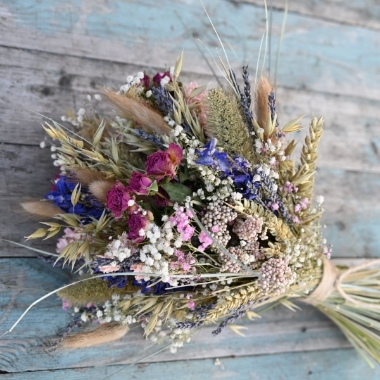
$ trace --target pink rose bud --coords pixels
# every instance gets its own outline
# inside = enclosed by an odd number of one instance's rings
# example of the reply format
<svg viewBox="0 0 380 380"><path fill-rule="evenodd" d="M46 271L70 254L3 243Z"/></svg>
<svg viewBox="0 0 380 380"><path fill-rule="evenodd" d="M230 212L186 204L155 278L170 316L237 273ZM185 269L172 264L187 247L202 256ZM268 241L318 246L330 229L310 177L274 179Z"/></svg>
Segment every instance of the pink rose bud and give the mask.
<svg viewBox="0 0 380 380"><path fill-rule="evenodd" d="M116 219L119 219L124 211L128 209L128 202L131 198L129 193L127 191L126 187L122 186L124 185L118 181L117 181L115 185L108 191L107 196L107 207L114 215Z"/></svg>
<svg viewBox="0 0 380 380"><path fill-rule="evenodd" d="M127 188L128 191L135 194L142 195L148 195L148 190L149 186L154 182L151 179L141 173L137 172L133 172Z"/></svg>

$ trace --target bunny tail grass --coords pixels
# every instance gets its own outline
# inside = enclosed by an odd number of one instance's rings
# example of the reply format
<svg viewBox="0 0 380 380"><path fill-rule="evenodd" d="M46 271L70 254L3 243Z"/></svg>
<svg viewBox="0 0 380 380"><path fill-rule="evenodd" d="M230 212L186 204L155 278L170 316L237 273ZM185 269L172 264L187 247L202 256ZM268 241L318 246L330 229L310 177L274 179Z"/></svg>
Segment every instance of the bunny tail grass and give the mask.
<svg viewBox="0 0 380 380"><path fill-rule="evenodd" d="M148 132L152 133L165 134L169 134L171 130L167 123L165 121L163 117L157 112L148 107L147 105L140 101L130 98L125 95L119 94L109 90L103 90L103 94L107 97L109 101L117 107L122 113L125 118L134 120L140 123Z"/></svg>
<svg viewBox="0 0 380 380"><path fill-rule="evenodd" d="M265 129L269 115L268 97L273 87L265 76L262 76L259 80L256 90L255 103L255 107L257 122L261 128Z"/></svg>
<svg viewBox="0 0 380 380"><path fill-rule="evenodd" d="M21 205L24 210L33 215L41 217L52 218L56 215L62 213L62 211L59 207L52 203L48 201L32 201L30 202L22 202Z"/></svg>
<svg viewBox="0 0 380 380"><path fill-rule="evenodd" d="M79 168L75 168L73 169L75 178L83 185L88 186L92 183L96 181L106 180L107 179L105 175L98 171L94 171L89 169Z"/></svg>
<svg viewBox="0 0 380 380"><path fill-rule="evenodd" d="M111 322L101 325L93 331L84 333L79 333L66 336L58 345L57 349L75 349L95 346L111 342L117 340L121 338L127 333L129 329L128 325L123 325L116 323Z"/></svg>

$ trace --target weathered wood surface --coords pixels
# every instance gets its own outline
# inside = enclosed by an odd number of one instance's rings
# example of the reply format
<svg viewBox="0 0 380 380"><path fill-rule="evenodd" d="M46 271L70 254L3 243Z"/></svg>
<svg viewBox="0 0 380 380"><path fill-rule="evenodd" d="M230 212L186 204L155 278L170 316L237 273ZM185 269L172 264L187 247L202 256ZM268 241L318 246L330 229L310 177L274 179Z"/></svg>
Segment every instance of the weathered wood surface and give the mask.
<svg viewBox="0 0 380 380"><path fill-rule="evenodd" d="M245 379L256 380L321 380L340 379L351 380L378 380L378 373L372 370L357 356L353 350L339 349L341 350L328 350L320 352L285 353L278 355L246 356L220 359L216 358L178 361L169 363L163 362L138 364L134 366L122 366L118 365L105 367L91 367L50 371L28 372L28 380L49 380L53 378L59 380L84 380L93 378L99 380L151 379L212 380L228 379L237 380ZM2 375L4 379L25 380L24 373ZM340 364L344 362L344 367ZM326 377L327 372L330 376Z"/></svg>
<svg viewBox="0 0 380 380"><path fill-rule="evenodd" d="M216 326L210 326L202 329L194 337L191 343L187 344L174 355L166 351L145 360L146 362L188 360L208 358L273 354L288 352L299 352L349 347L348 343L334 324L310 306L301 304L302 312L294 313L283 307L275 309L254 322L240 320L237 324L250 325L249 330L244 330L245 338L239 336L227 329L217 338L210 333ZM47 350L49 337L53 337L59 327L64 327L71 316L60 310L57 297L53 296L34 307L19 324L14 331L0 340L0 370L8 372L17 372L53 369L77 368L135 362L163 347L155 345L145 352L152 342L142 340L142 331L138 330L130 332L122 339L112 344L95 348L51 354ZM0 271L3 287L0 291L0 307L1 333L9 329L26 308L37 298L69 282L69 276L55 268L53 272L49 265L33 258L20 258L16 259L2 259ZM112 355L104 355L108 350L112 350Z"/></svg>
<svg viewBox="0 0 380 380"><path fill-rule="evenodd" d="M41 150L38 146L44 135L40 126L43 119L30 110L58 119L68 107L76 110L83 105L86 95L97 93L96 85L118 87L127 75L145 69L151 72L172 65L181 49L185 50L184 81L196 80L201 84L213 81L210 71L195 42L198 37L214 51L217 40L197 0L128 1L112 0L105 1L83 0L74 2L3 0L0 6L0 223L1 237L19 241L36 228L36 222L25 216L18 205L20 200L42 197L55 171L51 163L49 149ZM334 246L334 257L380 257L380 208L378 192L380 185L380 120L379 21L380 7L377 1L316 0L311 2L291 1L278 72L279 121L284 122L302 114L325 115L326 127L320 155L316 192L325 196L326 237ZM0 340L0 371L13 372L4 378L25 379L71 379L104 378L122 370L111 378L213 378L292 379L379 378L379 368L371 372L353 351L335 326L311 307L302 306L303 311L295 314L281 308L267 313L264 318L254 322L244 339L227 330L218 340L210 335L211 328L204 329L192 342L175 356L165 352L145 360L143 365L125 368L117 365L138 359L159 348L152 347L140 356L141 350L149 345L135 330L120 341L102 348L52 354L45 350L49 340L69 319L54 296L35 307L14 331ZM42 294L70 281L68 275L28 256L35 256L29 251L1 242L0 257L25 256L18 259L0 259L0 332L9 328L27 306ZM265 22L263 3L259 0L204 1L229 53L234 68L248 62L253 75ZM273 76L277 44L279 39L284 6L283 0L273 0L271 73ZM41 245L52 251L52 242ZM222 365L215 365L215 358L219 358Z"/></svg>

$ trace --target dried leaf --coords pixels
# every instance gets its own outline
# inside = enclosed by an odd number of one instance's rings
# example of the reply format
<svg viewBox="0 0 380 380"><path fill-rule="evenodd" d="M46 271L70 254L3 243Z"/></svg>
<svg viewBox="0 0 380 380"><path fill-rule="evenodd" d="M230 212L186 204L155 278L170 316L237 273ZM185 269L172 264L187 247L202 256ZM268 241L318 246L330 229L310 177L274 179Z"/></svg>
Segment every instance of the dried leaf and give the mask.
<svg viewBox="0 0 380 380"><path fill-rule="evenodd" d="M306 115L304 115L292 120L285 125L282 129L283 132L285 133L289 133L294 132L300 129L300 125L297 123Z"/></svg>
<svg viewBox="0 0 380 380"><path fill-rule="evenodd" d="M34 239L41 238L45 236L47 232L47 230L43 228L40 228L32 234L25 238L28 240Z"/></svg>
<svg viewBox="0 0 380 380"><path fill-rule="evenodd" d="M206 90L207 86L208 85L205 85L198 87L193 90L190 95L189 98L193 98L201 94Z"/></svg>
<svg viewBox="0 0 380 380"><path fill-rule="evenodd" d="M247 337L239 330L247 330L248 328L249 327L238 325L228 325L228 326L234 333L243 337Z"/></svg>
<svg viewBox="0 0 380 380"><path fill-rule="evenodd" d="M175 64L174 71L174 77L177 78L178 78L182 68L183 56L183 50L180 55L178 57Z"/></svg>
<svg viewBox="0 0 380 380"><path fill-rule="evenodd" d="M80 198L81 194L81 185L79 182L75 187L73 191L72 190L71 198L71 202L74 207L78 202Z"/></svg>

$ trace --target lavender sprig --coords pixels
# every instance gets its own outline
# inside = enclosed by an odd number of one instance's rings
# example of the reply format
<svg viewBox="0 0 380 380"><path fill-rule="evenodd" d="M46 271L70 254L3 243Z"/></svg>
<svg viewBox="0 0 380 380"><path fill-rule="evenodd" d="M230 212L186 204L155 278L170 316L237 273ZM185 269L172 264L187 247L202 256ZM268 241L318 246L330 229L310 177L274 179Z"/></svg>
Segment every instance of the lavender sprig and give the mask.
<svg viewBox="0 0 380 380"><path fill-rule="evenodd" d="M168 116L172 117L173 113L173 101L169 93L164 87L160 86L156 87L152 87L151 89L154 99L154 101L158 108L165 116Z"/></svg>
<svg viewBox="0 0 380 380"><path fill-rule="evenodd" d="M271 115L271 117L272 123L274 119L276 114L276 98L275 93L273 90L269 93L268 98L268 103ZM276 127L278 127L278 120L276 120Z"/></svg>
<svg viewBox="0 0 380 380"><path fill-rule="evenodd" d="M243 74L242 75L244 82L244 93L246 101L246 103L249 109L251 106L252 101L251 96L251 87L249 79L248 65L242 67Z"/></svg>
<svg viewBox="0 0 380 380"><path fill-rule="evenodd" d="M82 308L77 312L82 314L84 311L87 315L88 319L85 321L82 317L82 315L76 317L70 322L68 324L65 328L61 329L57 334L58 335L64 337L68 334L75 328L81 328L88 320L92 320L96 319L96 315L97 307L93 306L89 306L91 307L86 307Z"/></svg>
<svg viewBox="0 0 380 380"><path fill-rule="evenodd" d="M149 134L141 130L137 129L136 128L135 133L136 135L141 138L145 140L150 142L155 145L161 150L166 150L166 148L162 143L160 138L159 137L152 134Z"/></svg>
<svg viewBox="0 0 380 380"><path fill-rule="evenodd" d="M233 310L233 314L228 318L223 321L218 327L216 330L212 331L212 333L214 336L219 335L228 324L231 323L235 322L235 321L243 316L246 312L245 308L247 306L246 305L242 305L238 308Z"/></svg>
<svg viewBox="0 0 380 380"><path fill-rule="evenodd" d="M244 92L241 92L240 88L237 82L235 73L230 69L230 77L240 99L242 110L250 131L251 133L254 132L253 125L252 121L253 117L251 110L250 111L251 102L250 85L248 75L248 66L244 66L243 69L244 88Z"/></svg>

